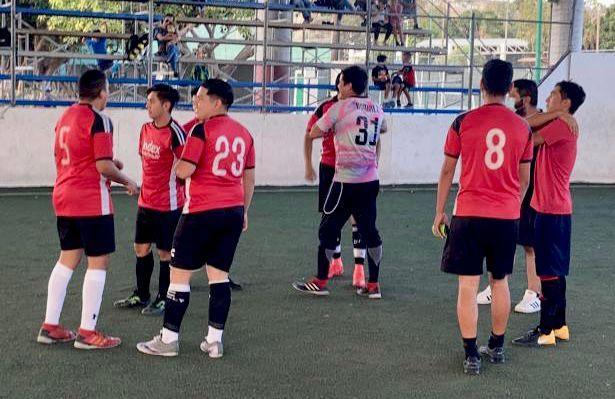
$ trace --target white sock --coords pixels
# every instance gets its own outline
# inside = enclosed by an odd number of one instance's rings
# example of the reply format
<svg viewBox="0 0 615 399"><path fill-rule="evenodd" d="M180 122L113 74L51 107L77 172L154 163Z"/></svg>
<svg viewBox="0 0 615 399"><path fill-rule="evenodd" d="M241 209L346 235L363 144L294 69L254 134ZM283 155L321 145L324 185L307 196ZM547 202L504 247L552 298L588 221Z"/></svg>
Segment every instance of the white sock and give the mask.
<svg viewBox="0 0 615 399"><path fill-rule="evenodd" d="M95 330L102 300L106 277L106 270L94 269L88 269L85 274L82 293L82 315L80 328L86 330L91 331Z"/></svg>
<svg viewBox="0 0 615 399"><path fill-rule="evenodd" d="M179 333L175 332L163 327L162 332L162 342L168 344L172 342L177 341L179 337Z"/></svg>
<svg viewBox="0 0 615 399"><path fill-rule="evenodd" d="M341 253L341 245L337 245L335 249L335 253L337 254Z"/></svg>
<svg viewBox="0 0 615 399"><path fill-rule="evenodd" d="M353 248L353 254L355 258L361 258L365 259L366 257L366 249L359 249L355 248L354 250Z"/></svg>
<svg viewBox="0 0 615 399"><path fill-rule="evenodd" d="M48 284L47 303L46 307L45 324L58 325L66 294L67 286L74 271L59 262L57 262L51 273Z"/></svg>
<svg viewBox="0 0 615 399"><path fill-rule="evenodd" d="M222 338L223 332L224 330L214 328L214 327L209 326L208 329L208 333L206 339L208 343L218 342L222 342Z"/></svg>

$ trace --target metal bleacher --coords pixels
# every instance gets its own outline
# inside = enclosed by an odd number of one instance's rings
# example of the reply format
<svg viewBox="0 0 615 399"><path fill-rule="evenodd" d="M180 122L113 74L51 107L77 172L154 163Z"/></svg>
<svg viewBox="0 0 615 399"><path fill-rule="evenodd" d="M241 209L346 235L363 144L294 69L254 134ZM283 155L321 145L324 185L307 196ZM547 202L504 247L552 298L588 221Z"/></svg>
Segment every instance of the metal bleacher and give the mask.
<svg viewBox="0 0 615 399"><path fill-rule="evenodd" d="M398 108L386 110L392 112L457 113L477 99L479 93L472 81L472 65L452 65L447 62L450 6L446 8L446 23L442 23L444 15L427 16L418 11L421 21L439 27L446 35L445 48L434 46L434 42L442 43L444 39L432 40L433 29L411 29L408 20L404 26L405 41L399 46L381 45L372 41L371 24L371 2L367 2L367 10L338 10L316 6L310 8L314 20L302 24L301 10L287 0L229 0L127 0L120 2L120 11L110 12L119 2L106 2L115 6L100 10L75 10L32 7L26 0L0 0L1 25L9 27L12 39L10 47L0 47L0 104L59 106L72 103L78 77L85 69L96 67L97 60L113 60L116 64L109 74L111 96L109 107L144 107L146 88L154 82L163 82L178 87L182 95L181 107L190 107L189 89L201 83L192 78L192 70L196 64L208 66L211 75L229 80L235 91L237 110L269 112L300 112L313 110L318 102L330 94L334 78L341 69L352 64L361 64L368 70L374 67L377 54L386 54L390 61L386 63L391 71L401 67L400 56L403 51L411 52L419 86L413 90L415 109ZM129 61L125 54L125 44L132 34L148 33L151 42L153 29L169 7L180 7L181 13L175 18L178 26L193 25L188 33L181 38L180 78L170 78L163 59L155 54L153 42L137 60ZM44 22L50 18L63 21L93 21L114 23L114 29L99 33L50 28ZM93 37L106 38L112 49L108 54L95 54L85 51L80 40ZM197 59L195 50L200 47L206 55ZM370 86L370 95L378 98L379 93Z"/></svg>

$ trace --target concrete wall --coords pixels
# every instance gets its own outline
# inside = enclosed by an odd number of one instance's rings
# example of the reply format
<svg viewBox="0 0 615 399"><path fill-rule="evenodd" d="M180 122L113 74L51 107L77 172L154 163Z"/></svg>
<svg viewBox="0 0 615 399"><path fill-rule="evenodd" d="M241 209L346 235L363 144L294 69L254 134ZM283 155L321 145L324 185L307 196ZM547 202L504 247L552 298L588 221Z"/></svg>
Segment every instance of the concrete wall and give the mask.
<svg viewBox="0 0 615 399"><path fill-rule="evenodd" d="M615 101L612 96L615 91L615 80L611 79L615 70L615 54L575 54L550 76L540 88L540 105L544 107L544 100L555 83L569 76L584 86L587 93L587 101L577 113L581 131L578 159L573 178L576 182L615 183L615 136L612 131L615 121ZM53 161L53 128L63 109L18 107L0 110L0 187L52 186L55 176ZM454 115L405 115L395 114L387 116L391 132L383 136L381 163L381 179L384 184L434 183L437 179L443 157L442 148L445 135ZM289 186L306 184L303 178L302 144L307 115L238 113L233 115L250 129L255 138L257 155L257 184L262 185L274 185ZM127 174L139 180L140 167L137 151L138 128L148 119L145 110L110 109L106 112L113 120L115 127L115 155L124 161ZM189 120L192 114L188 112L177 112L175 118L181 122ZM318 163L319 142L316 142L314 154L314 166Z"/></svg>

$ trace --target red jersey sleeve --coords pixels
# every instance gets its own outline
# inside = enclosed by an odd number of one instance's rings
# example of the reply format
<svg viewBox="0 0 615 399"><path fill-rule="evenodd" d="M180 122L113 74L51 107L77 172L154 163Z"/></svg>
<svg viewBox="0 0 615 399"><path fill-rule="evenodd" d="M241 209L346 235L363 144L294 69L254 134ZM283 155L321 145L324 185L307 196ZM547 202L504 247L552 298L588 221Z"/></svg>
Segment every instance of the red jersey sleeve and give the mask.
<svg viewBox="0 0 615 399"><path fill-rule="evenodd" d="M94 120L90 131L95 160L113 159L113 127L110 118L97 112L94 112Z"/></svg>
<svg viewBox="0 0 615 399"><path fill-rule="evenodd" d="M142 148L143 132L145 125L146 124L142 125L139 136L138 147L138 154L141 158L142 154Z"/></svg>
<svg viewBox="0 0 615 399"><path fill-rule="evenodd" d="M247 153L246 158L245 169L251 169L255 168L255 152L253 139L250 146L250 147Z"/></svg>
<svg viewBox="0 0 615 399"><path fill-rule="evenodd" d="M177 158L181 158L186 142L186 134L182 127L174 121L172 121L170 126L171 132L171 148Z"/></svg>
<svg viewBox="0 0 615 399"><path fill-rule="evenodd" d="M546 145L552 145L561 140L569 139L573 135L566 123L560 119L556 119L538 132L544 139Z"/></svg>
<svg viewBox="0 0 615 399"><path fill-rule="evenodd" d="M521 163L527 163L532 161L533 157L533 141L531 129L528 125L529 132L528 139L528 140L525 147L523 155L521 159Z"/></svg>
<svg viewBox="0 0 615 399"><path fill-rule="evenodd" d="M444 148L444 153L448 156L454 158L459 158L461 151L461 141L460 139L461 123L466 114L461 114L454 120L448 132Z"/></svg>
<svg viewBox="0 0 615 399"><path fill-rule="evenodd" d="M181 159L191 163L197 165L201 156L204 147L205 141L205 136L204 125L200 123L194 126L184 146L183 152L181 155Z"/></svg>

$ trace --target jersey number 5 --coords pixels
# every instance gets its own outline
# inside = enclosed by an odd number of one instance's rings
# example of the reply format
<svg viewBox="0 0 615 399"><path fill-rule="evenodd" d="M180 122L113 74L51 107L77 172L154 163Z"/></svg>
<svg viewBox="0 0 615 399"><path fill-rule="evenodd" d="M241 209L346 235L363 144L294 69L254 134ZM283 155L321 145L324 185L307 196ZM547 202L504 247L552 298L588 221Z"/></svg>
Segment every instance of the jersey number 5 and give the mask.
<svg viewBox="0 0 615 399"><path fill-rule="evenodd" d="M212 173L216 176L227 176L227 169L220 168L220 162L228 157L231 151L236 156L236 160L230 163L230 168L231 174L236 177L241 176L244 166L244 159L246 147L245 142L241 137L235 138L231 146L227 137L223 135L218 137L215 144L215 150L217 154L214 159L212 167Z"/></svg>
<svg viewBox="0 0 615 399"><path fill-rule="evenodd" d="M70 157L69 148L66 142L67 138L67 134L70 132L70 127L66 126L62 126L59 130L59 137L58 139L60 148L64 151L64 155L61 159L61 165L66 166L70 165Z"/></svg>
<svg viewBox="0 0 615 399"><path fill-rule="evenodd" d="M495 128L490 130L489 130L486 136L486 140L487 150L485 154L484 160L487 167L491 170L497 170L503 165L504 161L504 154L503 149L506 142L506 135L501 129ZM495 139L497 136L497 143L495 143Z"/></svg>
<svg viewBox="0 0 615 399"><path fill-rule="evenodd" d="M369 126L368 118L364 116L358 116L356 122L359 127L359 134L355 136L355 143L358 145L366 145L368 142L368 138L369 134L368 130ZM378 123L380 119L376 118L370 122L374 125L374 130L372 138L369 141L369 145L376 145L377 141L378 131Z"/></svg>

